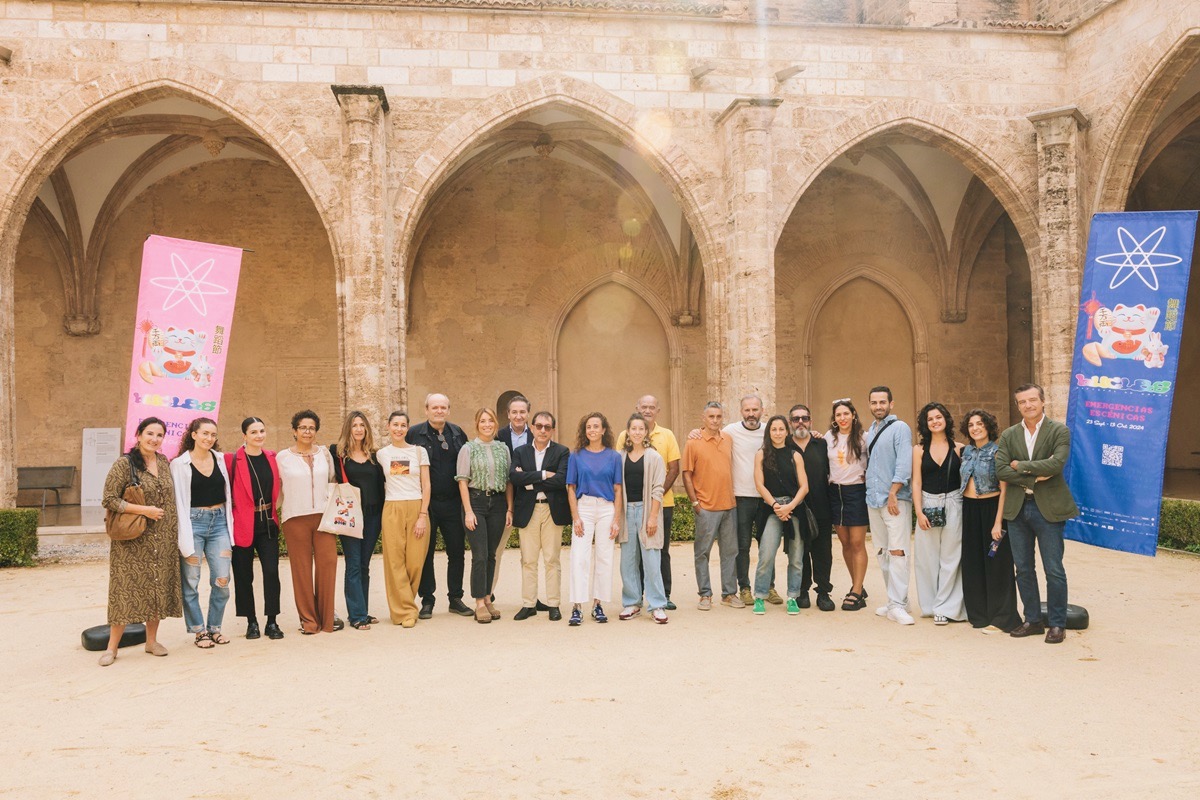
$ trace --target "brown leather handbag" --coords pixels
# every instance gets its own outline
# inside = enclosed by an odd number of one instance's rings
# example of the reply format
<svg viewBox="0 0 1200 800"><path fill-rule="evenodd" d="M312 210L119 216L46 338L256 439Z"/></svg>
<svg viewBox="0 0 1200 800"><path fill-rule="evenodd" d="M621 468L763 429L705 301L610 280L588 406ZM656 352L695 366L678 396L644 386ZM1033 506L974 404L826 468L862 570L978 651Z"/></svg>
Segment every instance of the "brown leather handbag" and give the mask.
<svg viewBox="0 0 1200 800"><path fill-rule="evenodd" d="M143 515L131 513L117 513L107 509L105 519L105 528L110 539L114 541L127 541L135 539L144 532L146 525L146 519ZM131 474L131 484L124 490L123 498L128 504L141 505L146 505L144 493L137 475L137 470L128 454L126 456L129 461Z"/></svg>

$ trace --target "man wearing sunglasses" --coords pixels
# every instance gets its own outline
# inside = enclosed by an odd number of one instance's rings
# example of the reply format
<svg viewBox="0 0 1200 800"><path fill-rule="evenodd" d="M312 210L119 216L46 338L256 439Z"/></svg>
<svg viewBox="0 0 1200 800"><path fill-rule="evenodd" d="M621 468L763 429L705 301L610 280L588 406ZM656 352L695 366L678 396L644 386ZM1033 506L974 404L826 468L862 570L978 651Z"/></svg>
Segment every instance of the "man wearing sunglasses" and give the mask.
<svg viewBox="0 0 1200 800"><path fill-rule="evenodd" d="M435 603L436 582L433 567L437 532L441 532L448 561L446 577L447 593L450 611L465 616L474 616L474 612L462 601L465 545L461 496L455 476L459 452L468 440L460 427L448 421L450 402L446 394L432 393L425 398L426 421L412 425L406 437L407 443L424 447L429 455L431 494L429 509L429 528L430 542L419 588L422 604L418 615L419 619L430 619Z"/></svg>
<svg viewBox="0 0 1200 800"><path fill-rule="evenodd" d="M832 544L831 540L832 514L828 494L830 468L827 443L822 437L811 435L811 410L803 404L796 404L788 411L793 430L792 446L802 454L809 488L805 501L817 521L817 530L813 541L807 542L804 549L802 582L803 592L798 600L799 608L809 608L811 603L808 593L809 587L815 584L818 608L822 611L832 611L836 608L829 595L831 591Z"/></svg>
<svg viewBox="0 0 1200 800"><path fill-rule="evenodd" d="M533 616L540 611L548 611L550 621L560 621L562 528L573 521L565 481L570 454L567 447L552 440L557 421L550 412L540 411L533 418L532 443L519 446L514 450L510 472L510 478L514 491L513 525L519 530L522 570L522 606L513 619L520 621ZM544 565L547 605L537 600L539 555Z"/></svg>

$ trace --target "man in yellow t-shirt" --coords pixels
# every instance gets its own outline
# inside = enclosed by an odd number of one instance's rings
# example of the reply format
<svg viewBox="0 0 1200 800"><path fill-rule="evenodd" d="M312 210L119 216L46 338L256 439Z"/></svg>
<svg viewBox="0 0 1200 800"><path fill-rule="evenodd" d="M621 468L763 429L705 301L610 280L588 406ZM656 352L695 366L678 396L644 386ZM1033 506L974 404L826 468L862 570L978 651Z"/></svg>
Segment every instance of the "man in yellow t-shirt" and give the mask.
<svg viewBox="0 0 1200 800"><path fill-rule="evenodd" d="M666 534L666 541L662 551L661 564L664 589L667 599L666 610L675 610L676 606L670 599L672 584L670 561L670 538L675 500L672 488L679 474L681 453L675 436L671 430L657 424L660 408L657 398L652 395L645 395L638 400L636 410L646 421L649 431L649 440L654 449L666 461L666 473L662 503L663 523ZM616 449L622 452L625 445L625 434L622 429L616 443Z"/></svg>

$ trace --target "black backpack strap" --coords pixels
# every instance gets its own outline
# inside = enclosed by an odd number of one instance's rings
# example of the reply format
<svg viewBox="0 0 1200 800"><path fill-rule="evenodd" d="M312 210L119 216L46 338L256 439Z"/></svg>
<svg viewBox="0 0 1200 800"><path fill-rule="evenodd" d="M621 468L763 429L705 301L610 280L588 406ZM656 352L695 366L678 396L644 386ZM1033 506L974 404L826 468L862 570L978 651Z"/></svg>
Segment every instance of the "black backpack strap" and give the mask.
<svg viewBox="0 0 1200 800"><path fill-rule="evenodd" d="M893 418L885 423L874 437L868 447L868 458L869 458L874 447L883 434L897 419Z"/></svg>

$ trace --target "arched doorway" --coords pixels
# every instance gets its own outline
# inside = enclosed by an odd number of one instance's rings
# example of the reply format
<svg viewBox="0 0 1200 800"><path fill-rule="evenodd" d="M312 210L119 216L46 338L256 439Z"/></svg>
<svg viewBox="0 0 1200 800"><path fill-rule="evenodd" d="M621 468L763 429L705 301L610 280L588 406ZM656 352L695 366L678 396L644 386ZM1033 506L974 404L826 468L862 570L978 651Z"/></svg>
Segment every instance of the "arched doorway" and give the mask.
<svg viewBox="0 0 1200 800"><path fill-rule="evenodd" d="M614 279L624 293L637 292L652 308L660 339L665 324L678 345L673 363L664 355L660 367L669 379L659 388L638 386L611 411L618 415L633 408L638 395L659 392L667 424L688 385L698 406L706 382L705 331L700 322L703 297L699 249L670 185L618 133L566 104L549 103L484 134L433 194L414 230L405 296L407 386L411 397L435 390L448 393L456 410L490 403L502 386L521 385L533 408L564 412L559 398L561 370L572 368L558 352L557 323L585 290ZM447 369L445 354L453 354L455 369ZM595 341L596 348L608 348L608 341Z"/></svg>
<svg viewBox="0 0 1200 800"><path fill-rule="evenodd" d="M1174 83L1175 90L1158 97L1160 107L1132 173L1132 184L1125 206L1128 211L1189 210L1200 208L1200 90L1200 65L1197 47L1183 49L1177 58L1192 63L1192 68ZM1194 252L1187 297L1167 447L1164 495L1194 497L1200 496L1200 425L1188 401L1200 392L1200 267L1200 247ZM1166 67L1167 74L1180 72L1177 64ZM1153 95L1156 86L1151 86L1147 91Z"/></svg>
<svg viewBox="0 0 1200 800"><path fill-rule="evenodd" d="M604 412L615 431L621 429L626 419L634 412L637 398L647 394L655 395L668 409L671 395L668 341L661 321L649 304L633 290L616 282L607 282L591 290L572 307L565 317L556 341L557 385L557 403L564 437L572 435L581 416L591 411ZM672 427L669 412L661 417L663 426Z"/></svg>
<svg viewBox="0 0 1200 800"><path fill-rule="evenodd" d="M861 407L871 386L889 383L897 400L896 412L911 423L919 406L936 398L957 415L977 405L993 410L1002 420L1013 418L1010 387L1033 378L1033 304L1028 257L1011 217L979 173L983 160L961 161L962 142L952 145L937 132L908 121L866 138L832 158L799 198L776 244L778 397L789 402L811 402L822 417L831 400L849 395Z"/></svg>
<svg viewBox="0 0 1200 800"><path fill-rule="evenodd" d="M22 228L15 254L16 441L21 465L80 463L82 428L122 426L142 244L149 233L247 247L229 345L219 436L227 449L241 441L240 419L252 414L268 421L268 447L288 446L290 414L302 407L313 407L335 429L341 409L339 346L334 253L323 220L296 174L259 135L217 108L181 91L156 89L138 98L127 98L86 121L87 131L50 166ZM63 500L77 499L77 488Z"/></svg>

